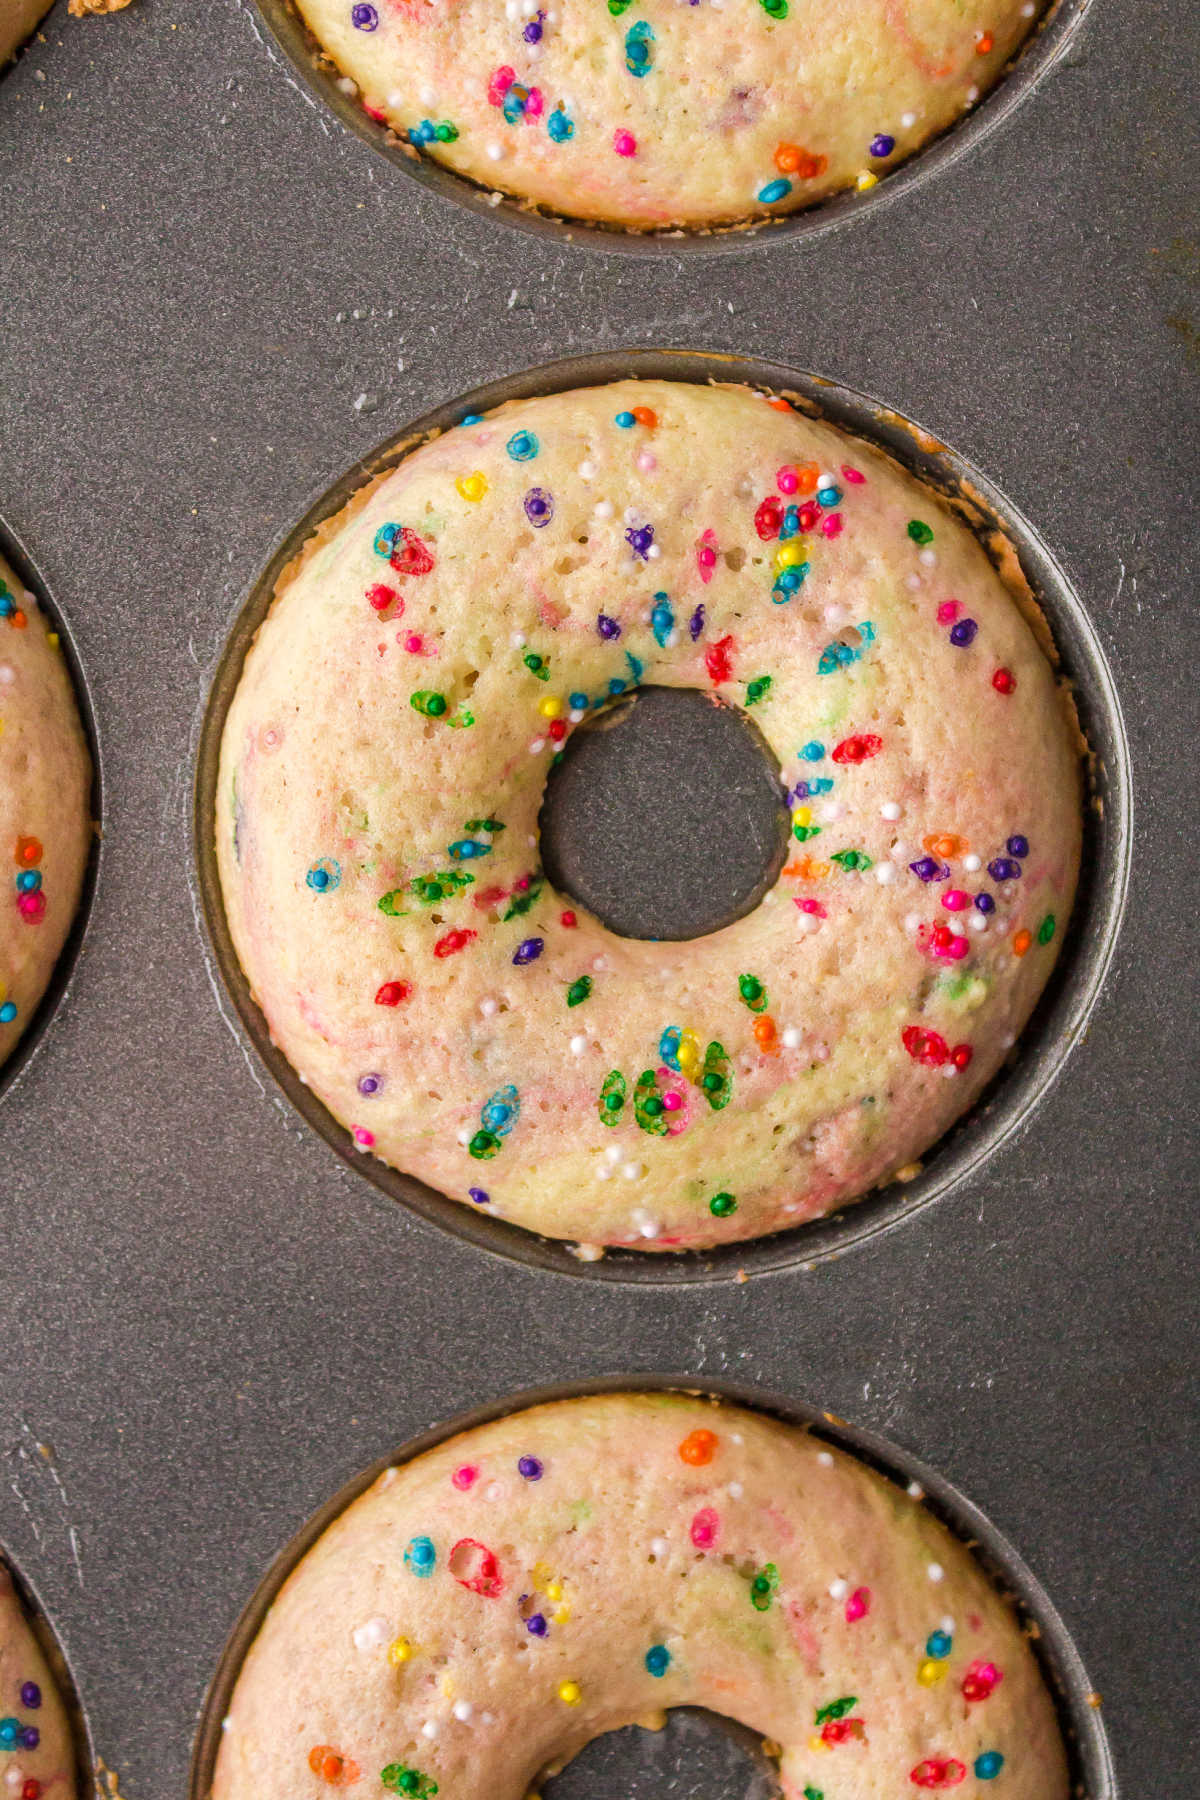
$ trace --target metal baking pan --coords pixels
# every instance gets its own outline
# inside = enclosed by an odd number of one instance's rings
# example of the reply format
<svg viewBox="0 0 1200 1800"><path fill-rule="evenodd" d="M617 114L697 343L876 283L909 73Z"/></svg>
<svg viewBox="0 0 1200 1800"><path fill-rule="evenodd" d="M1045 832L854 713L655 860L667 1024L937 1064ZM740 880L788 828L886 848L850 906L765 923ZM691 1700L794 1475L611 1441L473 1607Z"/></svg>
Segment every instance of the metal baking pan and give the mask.
<svg viewBox="0 0 1200 1800"><path fill-rule="evenodd" d="M66 624L102 746L104 844L82 951L37 1043L0 1094L0 1218L3 1228L0 1544L38 1596L73 1674L91 1744L129 1800L183 1795L207 1693L237 1619L296 1532L349 1481L432 1425L536 1387L614 1375L742 1387L787 1411L848 1418L896 1466L928 1465L1014 1545L1055 1609L1096 1691L1116 1776L1080 1767L1088 1791L1188 1795L1200 1780L1185 1641L1191 1609L1180 1503L1193 1468L1194 1335L1188 1306L1194 1179L1190 790L1194 668L1196 285L1194 64L1200 17L1187 0L1095 1L1018 108L959 155L974 119L833 229L803 221L700 258L667 243L636 257L510 226L506 210L450 204L349 131L280 53L252 0L141 0L109 20L67 21L61 0L33 48L0 83L0 512ZM193 791L207 699L243 605L296 522L380 444L477 388L563 358L667 343L832 378L817 397L886 432L878 401L925 426L1017 529L1085 701L1104 803L1074 947L1034 1034L984 1110L929 1161L925 1205L885 1194L905 1215L818 1245L647 1281L489 1253L364 1180L295 1109L244 1031L209 948L195 876ZM668 1790L697 1741L671 1732L649 1742L639 1800ZM612 1791L592 1762L564 1797Z"/></svg>

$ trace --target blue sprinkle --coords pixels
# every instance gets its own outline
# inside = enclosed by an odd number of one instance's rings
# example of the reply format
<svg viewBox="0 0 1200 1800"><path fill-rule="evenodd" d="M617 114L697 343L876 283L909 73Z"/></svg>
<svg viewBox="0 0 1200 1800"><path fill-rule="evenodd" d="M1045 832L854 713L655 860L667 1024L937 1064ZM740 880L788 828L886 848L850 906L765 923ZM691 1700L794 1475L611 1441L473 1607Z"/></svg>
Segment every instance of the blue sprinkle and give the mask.
<svg viewBox="0 0 1200 1800"><path fill-rule="evenodd" d="M577 711L581 711L586 709L588 704L588 698L586 694L577 692L572 692L569 696L569 704L571 709Z"/></svg>
<svg viewBox="0 0 1200 1800"><path fill-rule="evenodd" d="M682 1034L679 1027L670 1026L665 1028L660 1038L658 1047L661 1060L671 1069L678 1071L680 1067L678 1055Z"/></svg>
<svg viewBox="0 0 1200 1800"><path fill-rule="evenodd" d="M759 192L757 196L758 202L765 205L772 205L785 198L792 190L792 184L788 179L781 177L767 183Z"/></svg>
<svg viewBox="0 0 1200 1800"><path fill-rule="evenodd" d="M481 1124L499 1137L507 1136L520 1117L520 1102L517 1088L510 1083L493 1094L481 1110Z"/></svg>
<svg viewBox="0 0 1200 1800"><path fill-rule="evenodd" d="M625 681L614 678L608 682L608 691L610 696L616 697L625 691L628 685Z"/></svg>
<svg viewBox="0 0 1200 1800"><path fill-rule="evenodd" d="M472 426L482 422L482 415L472 414L468 414L459 421L459 426L462 427Z"/></svg>
<svg viewBox="0 0 1200 1800"><path fill-rule="evenodd" d="M307 871L306 884L317 893L331 892L339 886L342 878L341 866L333 859L323 859Z"/></svg>
<svg viewBox="0 0 1200 1800"><path fill-rule="evenodd" d="M999 1751L986 1751L976 1758L973 1766L976 1777L982 1780L990 1780L999 1774L1004 1764L1005 1759Z"/></svg>
<svg viewBox="0 0 1200 1800"><path fill-rule="evenodd" d="M651 27L645 21L639 21L630 27L625 39L625 57L627 70L638 79L643 78L652 68L652 46L655 36Z"/></svg>
<svg viewBox="0 0 1200 1800"><path fill-rule="evenodd" d="M895 147L895 140L893 136L881 132L871 142L869 146L869 152L872 157L883 159L891 155Z"/></svg>
<svg viewBox="0 0 1200 1800"><path fill-rule="evenodd" d="M810 740L799 750L799 756L804 760L811 762L818 762L823 760L826 754L825 746L817 740Z"/></svg>
<svg viewBox="0 0 1200 1800"><path fill-rule="evenodd" d="M842 497L841 490L834 486L828 486L818 490L816 498L821 506L827 508L836 506Z"/></svg>
<svg viewBox="0 0 1200 1800"><path fill-rule="evenodd" d="M490 1203L490 1196L488 1192L478 1187L470 1187L468 1191L469 1197L476 1205L484 1205Z"/></svg>
<svg viewBox="0 0 1200 1800"><path fill-rule="evenodd" d="M11 1002L6 1002L0 1006L0 1023L7 1024L15 1020L17 1016L17 1007Z"/></svg>
<svg viewBox="0 0 1200 1800"><path fill-rule="evenodd" d="M356 29L366 32L374 32L378 26L378 16L375 6L367 3L360 3L353 6L351 12L351 21Z"/></svg>
<svg viewBox="0 0 1200 1800"><path fill-rule="evenodd" d="M944 1660L949 1656L952 1646L952 1637L944 1631L938 1630L931 1634L926 1643L926 1653L931 1659Z"/></svg>
<svg viewBox="0 0 1200 1800"><path fill-rule="evenodd" d="M554 142L562 142L570 139L574 135L575 125L561 107L552 111L547 120L547 131Z"/></svg>
<svg viewBox="0 0 1200 1800"><path fill-rule="evenodd" d="M635 683L640 680L644 671L644 664L635 656L627 650L626 659L632 678Z"/></svg>
<svg viewBox="0 0 1200 1800"><path fill-rule="evenodd" d="M540 1613L534 1613L526 1622L526 1628L529 1633L539 1638L546 1637L548 1630L548 1626L544 1616Z"/></svg>
<svg viewBox="0 0 1200 1800"><path fill-rule="evenodd" d="M404 1554L404 1562L413 1574L421 1578L427 1578L432 1575L436 1564L436 1552L433 1542L426 1536L416 1536L410 1542Z"/></svg>
<svg viewBox="0 0 1200 1800"><path fill-rule="evenodd" d="M374 541L375 554L384 558L390 558L393 552L395 540L401 529L399 525L394 523L388 523L381 527Z"/></svg>
<svg viewBox="0 0 1200 1800"><path fill-rule="evenodd" d="M512 435L506 445L506 452L512 460L521 462L531 460L537 456L539 449L539 441L533 433L522 429Z"/></svg>
<svg viewBox="0 0 1200 1800"><path fill-rule="evenodd" d="M646 1653L644 1661L647 1670L654 1678L660 1678L665 1675L671 1661L670 1654L664 1645L659 1644L651 1647Z"/></svg>
<svg viewBox="0 0 1200 1800"><path fill-rule="evenodd" d="M623 411L615 415L614 423L621 429L631 429L636 423L633 413L629 411Z"/></svg>

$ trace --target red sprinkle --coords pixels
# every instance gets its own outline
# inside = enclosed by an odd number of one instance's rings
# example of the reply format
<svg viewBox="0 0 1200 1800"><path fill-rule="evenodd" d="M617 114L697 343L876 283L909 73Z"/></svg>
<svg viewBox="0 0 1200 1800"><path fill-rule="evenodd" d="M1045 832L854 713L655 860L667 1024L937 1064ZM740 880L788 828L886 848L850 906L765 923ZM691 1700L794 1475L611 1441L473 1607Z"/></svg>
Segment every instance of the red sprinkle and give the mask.
<svg viewBox="0 0 1200 1800"><path fill-rule="evenodd" d="M1017 684L1015 676L1006 668L1001 667L996 670L992 677L992 685L997 692L1006 696L1010 695L1015 691Z"/></svg>
<svg viewBox="0 0 1200 1800"><path fill-rule="evenodd" d="M375 1004L394 1008L410 996L412 992L411 983L402 980L385 982L375 993Z"/></svg>
<svg viewBox="0 0 1200 1800"><path fill-rule="evenodd" d="M956 1759L931 1757L924 1760L911 1771L910 1779L917 1786L927 1789L941 1789L959 1785L965 1778L966 1772L965 1765Z"/></svg>
<svg viewBox="0 0 1200 1800"><path fill-rule="evenodd" d="M403 613L403 602L397 591L385 584L379 583L366 590L366 598L372 609L381 614L395 603L399 604L400 612Z"/></svg>
<svg viewBox="0 0 1200 1800"><path fill-rule="evenodd" d="M902 1041L906 1050L913 1059L927 1066L941 1067L951 1054L945 1039L937 1032L911 1024L902 1031Z"/></svg>
<svg viewBox="0 0 1200 1800"><path fill-rule="evenodd" d="M865 734L850 737L840 742L832 751L832 760L840 764L859 764L874 757L881 751L883 744L882 738L874 734Z"/></svg>
<svg viewBox="0 0 1200 1800"><path fill-rule="evenodd" d="M1002 1679L1001 1673L993 1663L977 1660L972 1662L963 1677L961 1688L964 1698L969 1702L977 1702L988 1698Z"/></svg>
<svg viewBox="0 0 1200 1800"><path fill-rule="evenodd" d="M434 944L434 956L443 959L460 951L479 935L474 930L451 930Z"/></svg>
<svg viewBox="0 0 1200 1800"><path fill-rule="evenodd" d="M730 653L734 646L733 636L725 636L708 647L705 652L705 664L708 675L715 685L733 679L733 665Z"/></svg>
<svg viewBox="0 0 1200 1800"><path fill-rule="evenodd" d="M391 566L397 573L414 576L423 576L434 568L434 557L427 543L411 528L402 526L398 535L398 541L394 545L390 561Z"/></svg>
<svg viewBox="0 0 1200 1800"><path fill-rule="evenodd" d="M563 911L560 916L560 923L566 928L570 929L576 927L578 922L577 917L574 911L568 909Z"/></svg>
<svg viewBox="0 0 1200 1800"><path fill-rule="evenodd" d="M772 495L761 502L754 516L754 525L759 538L765 542L777 537L783 521L784 509L781 501Z"/></svg>
<svg viewBox="0 0 1200 1800"><path fill-rule="evenodd" d="M864 1721L860 1718L827 1719L821 1729L821 1740L828 1744L846 1743L853 1738L862 1738L864 1731Z"/></svg>
<svg viewBox="0 0 1200 1800"><path fill-rule="evenodd" d="M449 1555L449 1570L458 1583L470 1591L488 1598L497 1598L503 1592L504 1583L496 1555L476 1540L464 1537L454 1545Z"/></svg>

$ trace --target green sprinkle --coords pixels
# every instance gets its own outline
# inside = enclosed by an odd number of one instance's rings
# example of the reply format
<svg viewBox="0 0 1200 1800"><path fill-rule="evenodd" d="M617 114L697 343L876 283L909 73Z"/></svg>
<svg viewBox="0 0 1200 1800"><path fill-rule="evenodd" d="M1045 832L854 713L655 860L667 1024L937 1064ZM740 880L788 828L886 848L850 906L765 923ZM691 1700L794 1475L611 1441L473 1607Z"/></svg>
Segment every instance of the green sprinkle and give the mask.
<svg viewBox="0 0 1200 1800"><path fill-rule="evenodd" d="M567 991L567 1006L573 1008L584 1002L592 993L593 984L591 976L583 976L571 983Z"/></svg>
<svg viewBox="0 0 1200 1800"><path fill-rule="evenodd" d="M1040 945L1046 945L1053 939L1056 929L1056 920L1054 914L1047 914L1039 926L1037 933L1037 940Z"/></svg>
<svg viewBox="0 0 1200 1800"><path fill-rule="evenodd" d="M800 825L793 825L793 835L797 841L803 843L820 834L821 827Z"/></svg>
<svg viewBox="0 0 1200 1800"><path fill-rule="evenodd" d="M768 675L763 675L749 682L746 703L748 707L756 704L766 696L772 685L772 677Z"/></svg>
<svg viewBox="0 0 1200 1800"><path fill-rule="evenodd" d="M762 982L751 974L744 974L738 977L739 992L742 999L752 1012L758 1013L764 1011L768 1004L767 990Z"/></svg>
<svg viewBox="0 0 1200 1800"><path fill-rule="evenodd" d="M404 893L403 889L395 889L384 895L378 902L378 909L389 917L403 916L405 910L403 905Z"/></svg>
<svg viewBox="0 0 1200 1800"><path fill-rule="evenodd" d="M838 1720L848 1715L858 1703L858 1698L854 1696L843 1696L817 1710L815 1714L815 1723L818 1727L831 1720Z"/></svg>
<svg viewBox="0 0 1200 1800"><path fill-rule="evenodd" d="M755 1609L761 1612L768 1611L779 1586L779 1577L776 1565L769 1563L755 1575L750 1584L750 1594L751 1602Z"/></svg>
<svg viewBox="0 0 1200 1800"><path fill-rule="evenodd" d="M719 1111L727 1105L732 1095L732 1067L724 1047L719 1041L712 1040L707 1047L704 1062L704 1071L700 1085L712 1110Z"/></svg>
<svg viewBox="0 0 1200 1800"><path fill-rule="evenodd" d="M634 1109L636 1122L642 1130L655 1135L666 1135L668 1128L667 1121L662 1115L664 1110L661 1096L658 1092L654 1069L647 1069L639 1076L634 1093Z"/></svg>
<svg viewBox="0 0 1200 1800"><path fill-rule="evenodd" d="M416 1800L429 1800L438 1793L438 1784L431 1777L412 1767L400 1764L390 1764L381 1771L380 1779L384 1787L396 1794L416 1797Z"/></svg>
<svg viewBox="0 0 1200 1800"><path fill-rule="evenodd" d="M528 889L511 897L509 905L502 917L505 922L523 916L529 912L540 896L543 883L540 879L530 884Z"/></svg>
<svg viewBox="0 0 1200 1800"><path fill-rule="evenodd" d="M608 1126L616 1126L626 1103L627 1087L624 1076L617 1070L613 1070L606 1076L602 1086L599 1104L599 1115L602 1123Z"/></svg>
<svg viewBox="0 0 1200 1800"><path fill-rule="evenodd" d="M501 1140L496 1134L485 1129L480 1129L471 1139L468 1145L469 1154L476 1160L491 1160L501 1149Z"/></svg>
<svg viewBox="0 0 1200 1800"><path fill-rule="evenodd" d="M934 534L932 528L925 522L913 519L907 524L907 534L912 541L919 545L927 545L933 540Z"/></svg>
<svg viewBox="0 0 1200 1800"><path fill-rule="evenodd" d="M410 703L413 708L425 716L432 718L442 718L449 708L445 695L435 691L420 690L410 695Z"/></svg>
<svg viewBox="0 0 1200 1800"><path fill-rule="evenodd" d="M493 835L505 831L505 825L498 819L488 817L465 821L464 829L469 832L483 831Z"/></svg>
<svg viewBox="0 0 1200 1800"><path fill-rule="evenodd" d="M824 1793L811 1784L808 1784L803 1791L803 1800L824 1800Z"/></svg>
<svg viewBox="0 0 1200 1800"><path fill-rule="evenodd" d="M872 859L864 852L850 849L832 853L830 860L839 864L847 871L867 871L873 866Z"/></svg>
<svg viewBox="0 0 1200 1800"><path fill-rule="evenodd" d="M540 681L548 681L550 670L549 660L534 652L528 650L522 658L525 667Z"/></svg>
<svg viewBox="0 0 1200 1800"><path fill-rule="evenodd" d="M731 1193L723 1191L714 1196L709 1203L709 1210L712 1215L719 1218L727 1217L737 1210L737 1201Z"/></svg>

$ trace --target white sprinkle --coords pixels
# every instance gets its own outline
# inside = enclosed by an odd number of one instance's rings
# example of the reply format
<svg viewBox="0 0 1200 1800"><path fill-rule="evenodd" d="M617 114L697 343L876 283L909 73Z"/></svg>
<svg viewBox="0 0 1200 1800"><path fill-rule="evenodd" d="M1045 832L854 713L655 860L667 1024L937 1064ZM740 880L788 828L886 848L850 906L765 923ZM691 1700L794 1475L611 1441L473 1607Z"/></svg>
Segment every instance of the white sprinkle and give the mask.
<svg viewBox="0 0 1200 1800"><path fill-rule="evenodd" d="M596 465L590 460L586 460L579 465L578 471L579 477L585 481L590 481L595 478L597 472Z"/></svg>
<svg viewBox="0 0 1200 1800"><path fill-rule="evenodd" d="M801 913L799 917L799 928L804 934L811 935L819 929L819 919L811 913Z"/></svg>
<svg viewBox="0 0 1200 1800"><path fill-rule="evenodd" d="M931 1582L936 1583L941 1582L944 1577L944 1568L939 1564L935 1562L928 1565L927 1572L928 1577Z"/></svg>
<svg viewBox="0 0 1200 1800"><path fill-rule="evenodd" d="M353 1631L352 1637L356 1650L366 1651L377 1647L385 1641L389 1634L388 1620L381 1615L377 1615Z"/></svg>
<svg viewBox="0 0 1200 1800"><path fill-rule="evenodd" d="M638 456L636 465L639 471L647 473L657 468L657 460L653 453L644 449Z"/></svg>
<svg viewBox="0 0 1200 1800"><path fill-rule="evenodd" d="M631 1180L639 1179L644 1173L644 1165L637 1162L631 1162L622 1164L621 1173L624 1178Z"/></svg>
<svg viewBox="0 0 1200 1800"><path fill-rule="evenodd" d="M598 502L594 509L595 517L606 520L612 517L615 510L612 501L605 499Z"/></svg>
<svg viewBox="0 0 1200 1800"><path fill-rule="evenodd" d="M895 821L900 818L902 809L899 803L892 801L881 804L880 811L881 817L889 821Z"/></svg>
<svg viewBox="0 0 1200 1800"><path fill-rule="evenodd" d="M917 117L916 113L910 111L902 114L900 120L901 126L906 130L910 130L917 123ZM1032 13L1032 5L1028 10Z"/></svg>
<svg viewBox="0 0 1200 1800"><path fill-rule="evenodd" d="M669 1551L669 1541L661 1537L657 1537L651 1541L650 1548L652 1554L657 1558L661 1558L667 1555Z"/></svg>
<svg viewBox="0 0 1200 1800"><path fill-rule="evenodd" d="M592 959L592 969L596 972L605 972L609 966L607 958L603 955L598 955Z"/></svg>
<svg viewBox="0 0 1200 1800"><path fill-rule="evenodd" d="M440 1727L437 1721L431 1719L424 1722L421 1728L421 1735L427 1739L436 1739L439 1734Z"/></svg>
<svg viewBox="0 0 1200 1800"><path fill-rule="evenodd" d="M844 803L836 801L829 801L824 803L821 809L821 816L824 822L836 822L845 817L848 809Z"/></svg>
<svg viewBox="0 0 1200 1800"><path fill-rule="evenodd" d="M980 90L978 86L972 86L967 93L967 100L968 104L973 104L980 98Z"/></svg>
<svg viewBox="0 0 1200 1800"><path fill-rule="evenodd" d="M936 551L931 547L926 547L919 551L918 560L923 566L931 568L936 566L938 560Z"/></svg>
<svg viewBox="0 0 1200 1800"><path fill-rule="evenodd" d="M457 1140L460 1146L466 1146L471 1140L473 1134L468 1128L457 1132Z"/></svg>
<svg viewBox="0 0 1200 1800"><path fill-rule="evenodd" d="M802 1041L802 1034L799 1029L790 1026L784 1028L781 1035L784 1046L790 1049L798 1048Z"/></svg>
<svg viewBox="0 0 1200 1800"><path fill-rule="evenodd" d="M906 1491L911 1498L918 1500L924 1498L924 1491L920 1484L914 1480L908 1484Z"/></svg>
<svg viewBox="0 0 1200 1800"><path fill-rule="evenodd" d="M916 591L920 589L922 585L922 577L917 571L911 571L905 578L905 585L911 591Z"/></svg>
<svg viewBox="0 0 1200 1800"><path fill-rule="evenodd" d="M874 869L874 875L877 883L882 886L888 886L894 883L896 876L895 867L890 863L877 863Z"/></svg>
<svg viewBox="0 0 1200 1800"><path fill-rule="evenodd" d="M835 628L845 623L847 616L846 610L842 606L835 604L829 604L823 610L823 622L828 626Z"/></svg>
<svg viewBox="0 0 1200 1800"><path fill-rule="evenodd" d="M839 1578L830 1584L828 1591L831 1598L835 1600L841 1600L846 1596L849 1590L848 1581Z"/></svg>
<svg viewBox="0 0 1200 1800"><path fill-rule="evenodd" d="M661 558L662 552L661 547L656 543L651 543L646 553L648 560L657 560Z"/></svg>
<svg viewBox="0 0 1200 1800"><path fill-rule="evenodd" d="M988 920L986 915L977 910L972 910L967 917L967 923L970 929L977 932L985 931L988 927Z"/></svg>
<svg viewBox="0 0 1200 1800"><path fill-rule="evenodd" d="M916 931L922 922L920 913L911 912L905 915L903 922L903 927L905 931L911 933Z"/></svg>
<svg viewBox="0 0 1200 1800"><path fill-rule="evenodd" d="M526 645L527 641L525 635L519 632L513 632L510 637L510 643L513 648L520 649Z"/></svg>
<svg viewBox="0 0 1200 1800"><path fill-rule="evenodd" d="M832 1467L834 1462L834 1458L831 1452L823 1450L818 1452L817 1459L818 1464L823 1467Z"/></svg>
<svg viewBox="0 0 1200 1800"><path fill-rule="evenodd" d="M580 723L586 715L581 709L574 708L570 710L568 716L571 723Z"/></svg>
<svg viewBox="0 0 1200 1800"><path fill-rule="evenodd" d="M943 1077L952 1078L958 1075L959 1071L956 1065L950 1062L943 1066L942 1071Z"/></svg>
<svg viewBox="0 0 1200 1800"><path fill-rule="evenodd" d="M621 1152L618 1146L614 1145L609 1145L604 1152L605 1159L610 1163L614 1163L620 1160L621 1156Z"/></svg>
<svg viewBox="0 0 1200 1800"><path fill-rule="evenodd" d="M535 756L541 753L545 747L545 740L541 739L537 739L532 741L529 747L530 754Z"/></svg>
<svg viewBox="0 0 1200 1800"><path fill-rule="evenodd" d="M939 1621L940 1629L947 1634L953 1636L955 1628L955 1622L952 1616L946 1615Z"/></svg>
<svg viewBox="0 0 1200 1800"><path fill-rule="evenodd" d="M660 1227L656 1221L645 1219L638 1225L639 1235L646 1239L654 1239L659 1235Z"/></svg>
<svg viewBox="0 0 1200 1800"><path fill-rule="evenodd" d="M744 1486L739 1482L733 1482L728 1485L727 1492L729 1497L734 1500L740 1499L744 1493Z"/></svg>
<svg viewBox="0 0 1200 1800"><path fill-rule="evenodd" d="M489 996L480 1001L479 1006L479 1010L482 1015L486 1017L490 1017L496 1014L498 1010L498 1001L494 998Z"/></svg>
<svg viewBox="0 0 1200 1800"><path fill-rule="evenodd" d="M455 1718L461 1722L467 1722L472 1718L474 1709L472 1704L464 1699L455 1702L452 1709Z"/></svg>
<svg viewBox="0 0 1200 1800"><path fill-rule="evenodd" d="M578 1056L584 1053L587 1046L587 1041L586 1037L580 1034L572 1037L569 1042L569 1047L572 1054Z"/></svg>
<svg viewBox="0 0 1200 1800"><path fill-rule="evenodd" d="M489 160L496 162L502 160L505 154L505 148L503 144L495 140L486 145L485 153Z"/></svg>
<svg viewBox="0 0 1200 1800"><path fill-rule="evenodd" d="M964 869L970 872L976 872L982 867L982 860L977 853L969 853L964 857L963 862Z"/></svg>

